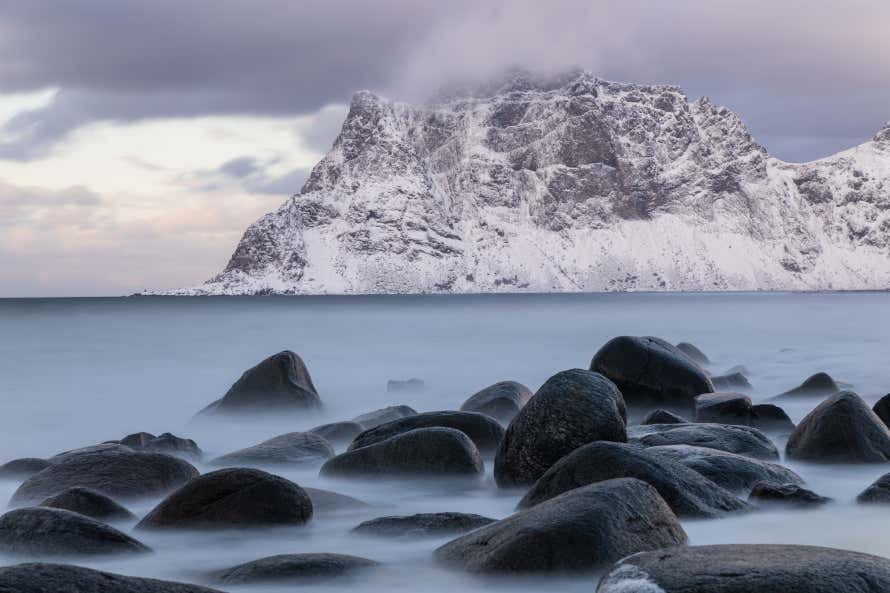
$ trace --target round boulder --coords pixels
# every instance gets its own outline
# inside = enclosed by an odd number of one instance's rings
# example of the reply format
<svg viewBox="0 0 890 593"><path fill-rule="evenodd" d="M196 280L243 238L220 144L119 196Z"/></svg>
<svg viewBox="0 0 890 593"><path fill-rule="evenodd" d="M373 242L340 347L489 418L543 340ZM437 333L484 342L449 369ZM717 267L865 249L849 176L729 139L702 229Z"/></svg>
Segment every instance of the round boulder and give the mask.
<svg viewBox="0 0 890 593"><path fill-rule="evenodd" d="M793 431L795 426L786 412L781 408L773 404L758 404L751 407L752 419L752 426L766 432L780 432L787 433Z"/></svg>
<svg viewBox="0 0 890 593"><path fill-rule="evenodd" d="M194 440L176 436L171 433L167 432L157 436L146 432L140 432L125 436L119 443L135 450L165 453L197 461L201 460L203 452Z"/></svg>
<svg viewBox="0 0 890 593"><path fill-rule="evenodd" d="M482 413L492 417L503 423L509 423L513 418L531 398L533 394L529 388L515 381L501 381L483 389L468 398L461 406L462 411Z"/></svg>
<svg viewBox="0 0 890 593"><path fill-rule="evenodd" d="M713 376L712 375L711 380L716 390L721 391L752 391L753 387L745 375L739 372Z"/></svg>
<svg viewBox="0 0 890 593"><path fill-rule="evenodd" d="M718 423L750 426L752 422L752 403L750 398L741 394L729 392L719 392L715 393L703 394L695 398L695 423Z"/></svg>
<svg viewBox="0 0 890 593"><path fill-rule="evenodd" d="M496 453L494 465L494 477L499 487L518 487L531 485L562 457L584 444L599 440L622 442L627 441L625 404L621 393L612 382L598 373L574 368L551 376L510 423Z"/></svg>
<svg viewBox="0 0 890 593"><path fill-rule="evenodd" d="M104 521L121 520L127 520L135 517L132 513L109 497L93 489L81 487L71 487L45 500L38 506L68 510L91 518Z"/></svg>
<svg viewBox="0 0 890 593"><path fill-rule="evenodd" d="M333 446L339 447L350 444L356 436L365 430L361 424L351 421L341 421L317 426L306 431L319 436L327 441Z"/></svg>
<svg viewBox="0 0 890 593"><path fill-rule="evenodd" d="M888 394L879 399L872 408L876 415L883 421L885 425L890 426L890 394Z"/></svg>
<svg viewBox="0 0 890 593"><path fill-rule="evenodd" d="M689 422L688 420L670 411L662 409L655 409L644 417L640 424L644 425L657 424L685 424Z"/></svg>
<svg viewBox="0 0 890 593"><path fill-rule="evenodd" d="M789 458L820 462L885 462L890 460L890 430L871 409L862 398L850 391L842 391L831 396L804 417L789 437L786 446L786 454Z"/></svg>
<svg viewBox="0 0 890 593"><path fill-rule="evenodd" d="M830 498L821 496L810 490L804 488L797 484L790 483L786 484L779 484L758 482L752 490L748 500L759 503L776 504L801 507L810 506L816 506L831 502Z"/></svg>
<svg viewBox="0 0 890 593"><path fill-rule="evenodd" d="M0 479L26 479L39 472L51 465L49 461L39 458L20 458L8 462L0 466Z"/></svg>
<svg viewBox="0 0 890 593"><path fill-rule="evenodd" d="M561 459L538 480L519 503L520 509L534 506L568 491L591 484L617 478L637 478L653 486L677 516L702 517L715 517L726 513L748 509L747 505L730 493L695 471L667 457L660 456L637 445L601 441L584 445Z"/></svg>
<svg viewBox="0 0 890 593"><path fill-rule="evenodd" d="M693 344L688 342L681 342L676 344L676 348L696 363L700 365L705 365L710 364L710 361L703 351Z"/></svg>
<svg viewBox="0 0 890 593"><path fill-rule="evenodd" d="M628 442L637 442L648 447L667 445L688 445L711 448L756 458L770 460L779 458L778 451L770 439L760 431L751 427L708 423L692 423L684 424L632 426L628 431Z"/></svg>
<svg viewBox="0 0 890 593"><path fill-rule="evenodd" d="M864 503L881 503L886 504L890 503L890 473L883 475L870 485L862 492L857 497L857 502Z"/></svg>
<svg viewBox="0 0 890 593"><path fill-rule="evenodd" d="M210 465L227 467L240 466L272 466L285 465L289 466L300 465L320 465L335 455L330 443L322 437L310 432L293 432L280 435L258 444L223 455L212 460Z"/></svg>
<svg viewBox="0 0 890 593"><path fill-rule="evenodd" d="M33 556L80 556L110 554L139 553L150 551L147 547L131 537L110 526L75 512L61 509L38 507L29 507L9 511L0 518L0 551L7 554Z"/></svg>
<svg viewBox="0 0 890 593"><path fill-rule="evenodd" d="M242 585L260 583L297 583L316 582L349 575L377 566L377 562L356 556L328 553L305 553L303 554L284 554L259 559L217 572L213 575L222 585Z"/></svg>
<svg viewBox="0 0 890 593"><path fill-rule="evenodd" d="M503 437L505 432L503 428L498 422L488 415L472 412L438 411L418 414L395 420L365 431L359 434L348 447L350 451L380 442L396 435L420 428L440 427L451 428L461 431L471 439L482 454L487 455L494 453Z"/></svg>
<svg viewBox="0 0 890 593"><path fill-rule="evenodd" d="M609 341L593 357L589 370L600 373L615 383L630 408L643 408L660 407L685 414L694 410L694 398L701 394L715 391L714 385L701 367L672 345L658 338L622 336Z"/></svg>
<svg viewBox="0 0 890 593"><path fill-rule="evenodd" d="M771 399L806 397L825 397L833 394L841 390L838 384L831 376L824 372L819 372L809 377L800 385L777 396Z"/></svg>
<svg viewBox="0 0 890 593"><path fill-rule="evenodd" d="M372 519L364 522L355 527L352 531L359 534L386 537L418 537L452 535L468 532L494 522L496 520L474 514L451 512L441 512L439 513L424 513L407 516L388 516Z"/></svg>
<svg viewBox="0 0 890 593"><path fill-rule="evenodd" d="M0 568L0 592L9 593L222 593L217 590L190 584L120 575L72 565L41 563L27 563Z"/></svg>
<svg viewBox="0 0 890 593"><path fill-rule="evenodd" d="M652 486L637 479L619 479L605 481L575 489L540 504L462 536L438 548L435 553L438 560L476 573L516 573L586 571L635 553L685 543L687 537L674 514Z"/></svg>
<svg viewBox="0 0 890 593"><path fill-rule="evenodd" d="M435 427L417 429L402 433L368 446L346 452L330 459L321 468L321 475L345 477L392 475L403 476L480 476L484 470L481 455L472 440L463 432L450 428Z"/></svg>
<svg viewBox="0 0 890 593"><path fill-rule="evenodd" d="M396 405L372 411L358 416L352 419L352 422L358 423L366 430L405 417L416 415L417 413L414 409L406 405Z"/></svg>
<svg viewBox="0 0 890 593"><path fill-rule="evenodd" d="M138 524L136 528L165 529L217 529L280 525L298 525L306 523L313 515L312 500L302 488L286 479L256 469L234 468L219 470L197 477L178 490L172 493L159 504Z"/></svg>

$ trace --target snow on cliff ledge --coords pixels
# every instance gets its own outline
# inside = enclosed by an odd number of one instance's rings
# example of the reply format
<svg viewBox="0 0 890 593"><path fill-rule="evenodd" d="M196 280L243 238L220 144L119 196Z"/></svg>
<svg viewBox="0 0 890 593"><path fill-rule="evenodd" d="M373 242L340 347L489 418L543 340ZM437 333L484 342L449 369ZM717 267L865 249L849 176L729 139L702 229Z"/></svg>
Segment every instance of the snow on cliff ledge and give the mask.
<svg viewBox="0 0 890 593"><path fill-rule="evenodd" d="M202 285L172 294L291 294L660 290L885 289L890 284L890 123L871 141L828 158L804 164L785 163L770 156L750 135L736 114L703 98L691 103L678 87L610 83L581 72L543 81L519 73L497 88L452 96L422 107L392 102L365 91L356 94L337 140L298 194L248 228L223 272Z"/></svg>

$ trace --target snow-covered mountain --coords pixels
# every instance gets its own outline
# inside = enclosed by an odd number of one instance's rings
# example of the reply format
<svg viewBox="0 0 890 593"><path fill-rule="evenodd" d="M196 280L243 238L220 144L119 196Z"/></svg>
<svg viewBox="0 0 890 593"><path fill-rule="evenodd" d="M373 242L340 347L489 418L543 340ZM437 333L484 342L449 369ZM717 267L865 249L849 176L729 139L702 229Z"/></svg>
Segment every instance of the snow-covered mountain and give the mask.
<svg viewBox="0 0 890 593"><path fill-rule="evenodd" d="M248 228L224 271L199 287L175 291L180 294L371 293L665 290L870 289L890 287L890 122L869 142L828 158L804 164L787 163L772 157L752 139L738 115L704 98L690 102L678 87L614 83L577 72L545 80L519 73L490 88L454 93L422 106L393 103L364 90L356 94L337 140L298 194Z"/></svg>

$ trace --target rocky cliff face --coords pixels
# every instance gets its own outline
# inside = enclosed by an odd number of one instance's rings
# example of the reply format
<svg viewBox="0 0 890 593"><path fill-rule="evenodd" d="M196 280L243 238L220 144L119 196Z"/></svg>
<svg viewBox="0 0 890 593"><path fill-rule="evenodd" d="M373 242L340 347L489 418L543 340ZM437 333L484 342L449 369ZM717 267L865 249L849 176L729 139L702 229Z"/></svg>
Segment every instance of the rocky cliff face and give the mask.
<svg viewBox="0 0 890 593"><path fill-rule="evenodd" d="M888 288L890 280L890 123L868 143L819 161L794 165L771 157L749 134L736 114L703 98L691 103L678 87L612 83L583 72L542 81L518 74L491 88L451 95L423 107L389 102L368 92L356 93L336 144L313 171L301 192L248 228L225 270L202 286L177 292L195 294L672 290L841 289Z"/></svg>

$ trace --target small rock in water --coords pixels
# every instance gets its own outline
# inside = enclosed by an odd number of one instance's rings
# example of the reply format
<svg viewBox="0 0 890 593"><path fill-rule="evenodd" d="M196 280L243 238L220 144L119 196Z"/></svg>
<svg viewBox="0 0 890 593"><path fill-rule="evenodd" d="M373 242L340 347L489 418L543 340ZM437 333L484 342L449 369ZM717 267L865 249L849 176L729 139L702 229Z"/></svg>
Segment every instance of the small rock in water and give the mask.
<svg viewBox="0 0 890 593"><path fill-rule="evenodd" d="M660 424L685 424L690 422L682 417L670 411L662 409L656 409L646 415L640 423L641 425Z"/></svg>
<svg viewBox="0 0 890 593"><path fill-rule="evenodd" d="M317 426L308 430L307 432L318 435L328 441L332 446L339 447L351 443L357 435L365 430L361 424L353 421L341 421Z"/></svg>
<svg viewBox="0 0 890 593"><path fill-rule="evenodd" d="M304 491L308 494L312 502L313 510L313 514L345 511L365 509L369 507L369 504L353 497L327 490L308 487L303 487Z"/></svg>
<svg viewBox="0 0 890 593"><path fill-rule="evenodd" d="M347 450L352 450L373 444L402 433L419 428L444 427L459 430L471 438L482 454L486 455L493 454L502 440L505 432L502 426L490 416L473 412L445 411L438 411L418 414L395 420L365 431L358 435L349 446Z"/></svg>
<svg viewBox="0 0 890 593"><path fill-rule="evenodd" d="M69 510L101 521L118 520L126 520L134 518L133 514L124 507L109 497L93 489L81 487L71 487L45 500L38 506Z"/></svg>
<svg viewBox="0 0 890 593"><path fill-rule="evenodd" d="M705 394L696 397L695 423L718 423L751 426L752 422L752 403L749 397L741 394L729 392L719 392L715 393Z"/></svg>
<svg viewBox="0 0 890 593"><path fill-rule="evenodd" d="M322 437L316 434L307 432L293 432L277 436L264 442L212 459L209 464L216 466L247 466L274 466L281 465L294 466L305 465L320 465L335 455L329 443Z"/></svg>
<svg viewBox="0 0 890 593"><path fill-rule="evenodd" d="M876 415L890 428L890 394L888 394L879 399L872 408Z"/></svg>
<svg viewBox="0 0 890 593"><path fill-rule="evenodd" d="M667 445L688 445L711 448L765 460L778 459L779 455L775 446L767 436L755 428L744 426L708 423L693 423L689 424L678 424L634 426L628 429L628 442L636 442L648 447Z"/></svg>
<svg viewBox="0 0 890 593"><path fill-rule="evenodd" d="M875 503L890 504L890 473L883 475L870 485L862 492L857 497L857 502L864 503Z"/></svg>
<svg viewBox="0 0 890 593"><path fill-rule="evenodd" d="M365 430L405 417L416 415L417 413L414 409L406 405L396 405L387 407L363 414L352 419L352 422L359 423Z"/></svg>
<svg viewBox="0 0 890 593"><path fill-rule="evenodd" d="M406 516L388 516L376 518L364 522L355 527L352 531L359 534L388 537L415 537L453 535L470 531L494 522L493 519L474 514L449 512L425 513Z"/></svg>
<svg viewBox="0 0 890 593"><path fill-rule="evenodd" d="M530 389L520 383L513 381L501 381L483 389L468 398L461 406L461 411L476 412L486 414L503 423L509 423L531 398L533 394Z"/></svg>
<svg viewBox="0 0 890 593"><path fill-rule="evenodd" d="M214 589L190 584L127 576L71 565L43 563L25 563L0 568L0 591L7 593L223 593Z"/></svg>
<svg viewBox="0 0 890 593"><path fill-rule="evenodd" d="M425 385L424 381L418 378L411 378L406 380L388 380L387 383L386 390L388 393L411 392L419 392L425 389Z"/></svg>
<svg viewBox="0 0 890 593"><path fill-rule="evenodd" d="M26 479L39 472L51 465L49 461L39 458L20 458L8 462L0 466L0 479Z"/></svg>
<svg viewBox="0 0 890 593"><path fill-rule="evenodd" d="M698 347L691 343L685 342L676 343L676 348L692 360L698 364L705 365L710 364L709 358Z"/></svg>
<svg viewBox="0 0 890 593"><path fill-rule="evenodd" d="M194 440L175 436L171 433L167 432L157 436L146 432L140 432L125 436L119 443L135 450L165 453L197 461L201 460L203 452Z"/></svg>
<svg viewBox="0 0 890 593"><path fill-rule="evenodd" d="M236 585L260 583L286 583L303 584L347 576L377 566L377 562L356 556L328 553L305 553L301 554L283 554L259 559L217 572L213 576L223 585Z"/></svg>
<svg viewBox="0 0 890 593"><path fill-rule="evenodd" d="M39 507L28 507L7 512L0 519L0 551L7 554L33 556L78 556L148 552L149 549L138 541L110 526L78 513L62 509Z"/></svg>
<svg viewBox="0 0 890 593"><path fill-rule="evenodd" d="M785 411L781 408L773 404L758 404L751 407L752 417L752 426L766 432L789 432L794 430L795 426Z"/></svg>
<svg viewBox="0 0 890 593"><path fill-rule="evenodd" d="M777 396L771 399L776 399L794 397L823 397L831 395L841 390L836 381L829 375L823 372L819 372L809 377L800 385Z"/></svg>
<svg viewBox="0 0 890 593"><path fill-rule="evenodd" d="M764 482L758 482L752 490L748 500L760 503L769 503L799 506L815 506L831 502L832 499L821 496L810 490L804 488L797 484L790 483L786 484L779 484Z"/></svg>
<svg viewBox="0 0 890 593"><path fill-rule="evenodd" d="M710 377L712 382L717 391L744 391L749 392L753 390L753 387L744 374L738 372L734 373L714 376Z"/></svg>

